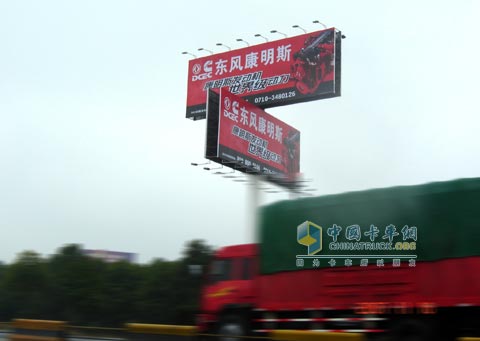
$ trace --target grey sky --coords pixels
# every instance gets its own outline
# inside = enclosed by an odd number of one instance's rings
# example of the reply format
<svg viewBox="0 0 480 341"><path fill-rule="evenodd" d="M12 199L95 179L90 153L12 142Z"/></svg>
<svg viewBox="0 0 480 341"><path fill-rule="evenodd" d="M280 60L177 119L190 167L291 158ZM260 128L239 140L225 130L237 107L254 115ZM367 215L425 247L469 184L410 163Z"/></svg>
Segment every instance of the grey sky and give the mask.
<svg viewBox="0 0 480 341"><path fill-rule="evenodd" d="M480 175L478 90L480 50L478 45L480 1L236 1L0 1L0 226L1 236L0 261L11 262L18 252L29 248L48 256L64 243L79 243L89 248L136 252L143 263L155 257L177 258L184 241L201 237L216 246L248 242L247 186L209 173L189 163L203 160L205 122L185 120L186 89L188 58L180 53L185 50L201 55L196 48L203 47L219 52L225 49L214 44L221 42L233 48L244 47L235 38L242 38L253 44L263 42L253 34L261 33L273 40L283 37L268 31L276 29L291 36L302 32L290 27L296 23L309 31L322 29L314 20L339 28L348 37L343 42L342 97L266 110L302 132L301 168L307 178L312 178L317 195L386 186L414 184ZM263 203L286 198L286 194L263 194Z"/></svg>

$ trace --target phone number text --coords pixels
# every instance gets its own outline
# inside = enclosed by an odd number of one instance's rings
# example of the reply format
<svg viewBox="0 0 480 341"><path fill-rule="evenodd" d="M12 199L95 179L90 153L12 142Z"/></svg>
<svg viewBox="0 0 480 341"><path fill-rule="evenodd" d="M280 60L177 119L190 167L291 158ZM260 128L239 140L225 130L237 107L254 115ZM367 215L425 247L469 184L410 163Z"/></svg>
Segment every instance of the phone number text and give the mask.
<svg viewBox="0 0 480 341"><path fill-rule="evenodd" d="M297 92L293 91L288 91L290 92L279 93L271 95L267 95L255 98L254 101L255 104L259 104L273 101L278 100L280 100L295 97Z"/></svg>

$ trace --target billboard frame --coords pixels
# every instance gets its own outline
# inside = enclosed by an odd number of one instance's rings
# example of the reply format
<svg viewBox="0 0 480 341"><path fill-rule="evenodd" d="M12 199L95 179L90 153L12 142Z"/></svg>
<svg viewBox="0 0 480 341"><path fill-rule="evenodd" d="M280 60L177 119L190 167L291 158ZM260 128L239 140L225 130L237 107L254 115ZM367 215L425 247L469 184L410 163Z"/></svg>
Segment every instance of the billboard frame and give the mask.
<svg viewBox="0 0 480 341"><path fill-rule="evenodd" d="M342 36L341 31L332 28L327 29L254 45L211 55L190 60L188 74L186 118L194 120L205 119L207 115L205 98L207 90L225 88L249 102L263 109L341 96L341 44ZM278 48L292 46L295 50L289 51L288 61L277 61L278 65L270 64L261 65L247 70L245 65L240 70L230 70L231 74L223 78L222 74L218 72L219 61L228 62L229 58L233 59L237 55L246 61L248 56L274 50ZM333 50L330 54L326 53L333 66L328 66L327 59L321 59L322 46L329 46L333 44ZM303 81L307 79L318 77L318 73L327 74L329 80L313 81ZM242 93L236 93L231 89L240 85L252 87L244 88ZM319 66L312 67L313 62L318 62ZM328 73L324 73L327 67L332 69ZM299 75L303 75L302 81L298 81ZM307 93L303 93L299 89L303 87ZM322 40L322 35L326 37L327 42ZM286 79L282 84L281 76ZM299 48L300 43L306 47ZM323 44L332 40L331 44ZM267 88L261 87L268 83ZM333 37L327 35L331 33ZM322 67L322 71L317 71Z"/></svg>

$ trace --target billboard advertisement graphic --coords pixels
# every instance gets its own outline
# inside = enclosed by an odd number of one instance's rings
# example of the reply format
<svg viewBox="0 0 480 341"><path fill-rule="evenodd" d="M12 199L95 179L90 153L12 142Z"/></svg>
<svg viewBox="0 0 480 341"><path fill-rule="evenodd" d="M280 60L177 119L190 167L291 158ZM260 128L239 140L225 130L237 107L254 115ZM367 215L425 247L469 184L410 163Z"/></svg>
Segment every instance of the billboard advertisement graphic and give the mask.
<svg viewBox="0 0 480 341"><path fill-rule="evenodd" d="M206 118L206 95L209 89L216 90L223 88L236 95L261 108L265 108L333 97L340 96L340 72L341 34L333 28L319 31L256 45L190 60L188 76L186 117L194 120Z"/></svg>
<svg viewBox="0 0 480 341"><path fill-rule="evenodd" d="M245 172L266 175L278 176L284 179L294 178L299 172L300 148L300 132L296 129L267 113L263 110L224 89L220 89L220 95L211 90L209 92L207 126L206 158Z"/></svg>

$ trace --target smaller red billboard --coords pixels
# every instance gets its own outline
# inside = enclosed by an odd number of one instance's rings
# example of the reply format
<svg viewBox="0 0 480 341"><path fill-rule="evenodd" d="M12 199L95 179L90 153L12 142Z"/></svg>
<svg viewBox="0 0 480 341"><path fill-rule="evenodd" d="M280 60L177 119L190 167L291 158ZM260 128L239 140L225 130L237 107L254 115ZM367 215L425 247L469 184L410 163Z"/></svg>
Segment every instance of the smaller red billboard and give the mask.
<svg viewBox="0 0 480 341"><path fill-rule="evenodd" d="M264 175L278 175L284 178L293 178L299 173L300 141L300 132L296 129L267 113L263 110L224 89L220 89L220 93L215 100L210 100L212 93L210 93L208 105L207 130L207 148L206 157L236 169L251 173L256 173ZM211 136L217 132L216 138Z"/></svg>

